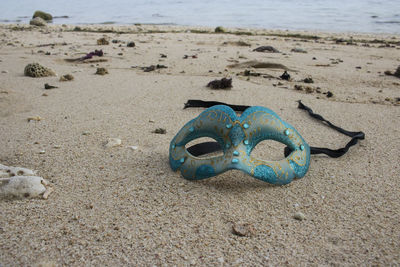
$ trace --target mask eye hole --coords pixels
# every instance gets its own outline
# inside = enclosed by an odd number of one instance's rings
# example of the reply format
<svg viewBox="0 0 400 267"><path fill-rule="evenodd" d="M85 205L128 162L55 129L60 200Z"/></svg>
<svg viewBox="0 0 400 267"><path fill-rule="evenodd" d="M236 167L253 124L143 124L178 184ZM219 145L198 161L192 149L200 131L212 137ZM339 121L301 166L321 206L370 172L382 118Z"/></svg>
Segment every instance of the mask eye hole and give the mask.
<svg viewBox="0 0 400 267"><path fill-rule="evenodd" d="M277 161L281 160L285 158L284 154L284 150L286 146L285 144L272 140L263 140L256 145L251 152L251 156L255 158L260 159L271 161Z"/></svg>
<svg viewBox="0 0 400 267"><path fill-rule="evenodd" d="M220 145L215 139L208 137L203 137L192 140L185 145L185 147L189 153L196 157L201 158L206 158L222 156L224 154L222 149Z"/></svg>

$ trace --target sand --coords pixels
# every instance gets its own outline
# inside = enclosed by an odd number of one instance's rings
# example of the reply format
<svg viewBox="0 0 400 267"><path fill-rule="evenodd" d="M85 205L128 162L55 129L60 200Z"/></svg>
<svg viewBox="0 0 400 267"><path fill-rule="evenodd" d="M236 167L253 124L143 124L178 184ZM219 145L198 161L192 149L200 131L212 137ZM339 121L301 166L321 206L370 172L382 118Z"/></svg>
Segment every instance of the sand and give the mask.
<svg viewBox="0 0 400 267"><path fill-rule="evenodd" d="M400 78L383 74L387 70L394 72L400 63L400 36L295 32L239 29L229 29L230 33L214 34L213 29L164 26L107 26L103 25L81 26L82 31L74 31L74 26L49 26L45 28L0 24L0 164L33 169L50 183L54 191L47 199L17 199L0 201L0 266L176 266L353 265L400 265L400 153L400 101ZM320 155L312 156L310 168L306 176L285 186L273 186L254 179L239 171L230 171L216 177L200 181L188 181L170 169L168 161L169 142L184 124L202 112L200 108L182 110L187 99L213 100L236 104L266 106L295 127L310 145L334 148L343 147L349 139L316 121L297 108L296 100L301 100L316 112L347 130L365 132L367 137L342 157L335 159ZM252 60L281 64L290 69L291 81L280 80L283 69L248 69L264 74L258 77L240 75L245 69L226 66ZM34 78L24 76L25 65L36 62L56 72L58 76ZM229 90L213 90L205 86L210 80L233 77L233 88ZM65 61L83 56L97 49L102 49L105 55L91 60L104 59L108 61L87 63ZM271 45L282 53L259 53L252 50L261 45ZM264 158L282 146L266 142L266 149L258 149ZM168 67L145 72L140 68L158 64ZM110 138L121 139L121 145L104 146ZM60 76L72 73L74 80L60 82ZM107 45L97 45L97 40L104 37L111 42ZM98 67L106 68L109 74L95 75ZM301 80L311 76L315 83L305 84ZM166 128L166 134L151 133L158 128ZM44 90L44 83L59 87L51 90ZM305 49L307 53L290 52L294 48ZM237 229L247 231L245 236L238 236ZM295 85L302 85L304 90L294 90ZM41 120L26 120L39 115ZM136 47L126 47L132 40ZM251 46L240 46L239 40ZM329 90L333 97L326 97Z"/></svg>

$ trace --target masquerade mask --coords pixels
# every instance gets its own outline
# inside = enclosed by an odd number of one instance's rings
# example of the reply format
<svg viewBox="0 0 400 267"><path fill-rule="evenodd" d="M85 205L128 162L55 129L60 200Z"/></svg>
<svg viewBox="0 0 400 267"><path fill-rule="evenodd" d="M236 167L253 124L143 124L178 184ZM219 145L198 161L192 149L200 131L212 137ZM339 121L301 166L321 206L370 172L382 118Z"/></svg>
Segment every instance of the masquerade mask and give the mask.
<svg viewBox="0 0 400 267"><path fill-rule="evenodd" d="M267 108L255 106L254 107L230 105L218 102L209 102L197 100L189 100L184 107L209 107L196 118L188 122L171 141L169 159L171 168L175 171L179 169L184 178L192 180L199 180L215 176L232 169L237 169L263 181L274 184L288 184L295 178L302 178L306 173L309 167L311 154L324 153L332 157L338 157L346 153L349 147L357 143L357 139L364 139L364 132L349 132L335 126L318 115L313 113L311 109L299 102L299 107L308 111L311 116L328 123L331 127L353 138L343 149L333 150L322 148L311 148L294 128L289 124L280 119L276 113ZM270 161L253 157L251 153L257 144L265 140L273 140L286 144L284 159L277 161ZM207 142L198 144L186 149L185 145L191 141L203 137L209 137L214 139L218 142ZM212 152L223 150L223 156L212 156L205 158L198 157ZM236 115L235 111L244 111L241 116Z"/></svg>

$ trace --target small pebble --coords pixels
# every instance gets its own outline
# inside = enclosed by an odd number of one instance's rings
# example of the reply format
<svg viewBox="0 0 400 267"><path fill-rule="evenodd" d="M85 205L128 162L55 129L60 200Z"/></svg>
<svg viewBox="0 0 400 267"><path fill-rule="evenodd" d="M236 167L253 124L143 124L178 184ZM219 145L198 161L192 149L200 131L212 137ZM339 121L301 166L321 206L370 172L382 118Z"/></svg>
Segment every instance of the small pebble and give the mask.
<svg viewBox="0 0 400 267"><path fill-rule="evenodd" d="M48 84L49 83L45 83L44 88L44 89L48 90L50 89L59 88L57 86L53 86Z"/></svg>
<svg viewBox="0 0 400 267"><path fill-rule="evenodd" d="M74 80L74 76L70 74L66 74L66 75L61 76L59 81L70 81Z"/></svg>
<svg viewBox="0 0 400 267"><path fill-rule="evenodd" d="M97 70L95 74L100 75L105 75L109 73L107 69L102 67L98 68L97 69Z"/></svg>
<svg viewBox="0 0 400 267"><path fill-rule="evenodd" d="M45 154L46 153L45 150L41 150L40 152L39 150L39 154Z"/></svg>
<svg viewBox="0 0 400 267"><path fill-rule="evenodd" d="M235 223L232 227L232 233L238 236L242 236L241 237L245 236L249 236L254 235L255 231L253 225L249 224L244 224Z"/></svg>
<svg viewBox="0 0 400 267"><path fill-rule="evenodd" d="M161 134L166 134L166 129L164 128L158 128L154 130L153 129L152 133Z"/></svg>
<svg viewBox="0 0 400 267"><path fill-rule="evenodd" d="M133 42L129 42L127 45L127 47L135 47L135 43Z"/></svg>
<svg viewBox="0 0 400 267"><path fill-rule="evenodd" d="M108 45L109 43L109 41L105 38L101 38L97 40L97 44L100 45Z"/></svg>
<svg viewBox="0 0 400 267"><path fill-rule="evenodd" d="M122 142L121 139L115 138L110 138L107 140L107 144L106 142L105 147L109 148L113 147L120 146Z"/></svg>
<svg viewBox="0 0 400 267"><path fill-rule="evenodd" d="M28 122L33 121L40 121L43 119L39 116L32 116L34 117L29 117L27 118Z"/></svg>
<svg viewBox="0 0 400 267"><path fill-rule="evenodd" d="M137 150L138 148L138 146L128 146L128 148L130 148L132 150Z"/></svg>
<svg viewBox="0 0 400 267"><path fill-rule="evenodd" d="M301 221L306 219L305 215L301 212L296 212L294 215L294 219Z"/></svg>

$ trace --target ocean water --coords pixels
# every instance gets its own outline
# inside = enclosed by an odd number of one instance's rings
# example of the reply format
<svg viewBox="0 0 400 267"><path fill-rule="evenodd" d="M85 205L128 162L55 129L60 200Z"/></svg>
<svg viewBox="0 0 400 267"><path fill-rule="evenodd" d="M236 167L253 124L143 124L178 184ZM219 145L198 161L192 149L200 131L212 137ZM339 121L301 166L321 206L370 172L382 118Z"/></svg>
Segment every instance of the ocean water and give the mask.
<svg viewBox="0 0 400 267"><path fill-rule="evenodd" d="M214 26L278 29L301 30L311 30L337 32L395 33L400 35L400 0L305 0L299 1L291 0L156 0L67 0L0 0L0 23L28 23L35 10L42 10L50 13L54 16L68 16L68 18L55 18L53 24L80 24L103 23L128 24L140 23L145 24L163 24L197 26Z"/></svg>

